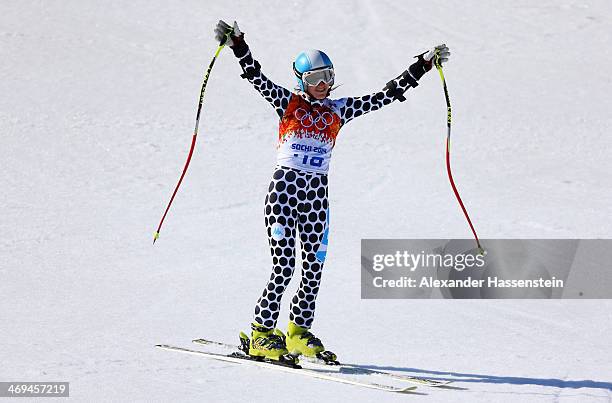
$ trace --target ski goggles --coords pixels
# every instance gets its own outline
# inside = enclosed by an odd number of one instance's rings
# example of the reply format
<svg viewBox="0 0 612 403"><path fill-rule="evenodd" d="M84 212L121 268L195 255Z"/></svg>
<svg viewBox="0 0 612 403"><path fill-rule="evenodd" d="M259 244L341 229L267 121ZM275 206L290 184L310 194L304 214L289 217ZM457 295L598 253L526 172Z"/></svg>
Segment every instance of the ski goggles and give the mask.
<svg viewBox="0 0 612 403"><path fill-rule="evenodd" d="M335 75L333 68L324 68L324 69L309 71L303 73L301 78L307 85L312 86L316 86L320 83L323 82L329 85L333 84Z"/></svg>

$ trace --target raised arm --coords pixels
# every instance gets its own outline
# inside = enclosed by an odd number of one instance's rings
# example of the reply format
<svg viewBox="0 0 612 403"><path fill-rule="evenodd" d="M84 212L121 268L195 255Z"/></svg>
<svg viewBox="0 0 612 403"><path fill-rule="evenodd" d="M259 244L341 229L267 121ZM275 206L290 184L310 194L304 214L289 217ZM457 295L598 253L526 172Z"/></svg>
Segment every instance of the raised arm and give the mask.
<svg viewBox="0 0 612 403"><path fill-rule="evenodd" d="M259 62L253 59L252 55L249 48L244 39L244 33L240 32L237 23L232 27L220 20L215 31L218 41L223 41L229 32L229 38L227 43L232 49L234 54L238 59L243 72L240 77L247 79L254 87L268 102L276 111L280 118L282 117L288 105L292 92L285 88L276 84L265 76L262 72Z"/></svg>
<svg viewBox="0 0 612 403"><path fill-rule="evenodd" d="M365 96L344 98L339 100L341 122L342 126L355 118L376 110L397 100L401 102L405 101L404 93L410 88L418 87L418 80L428 71L432 68L434 55L438 54L442 63L447 61L450 54L446 45L439 45L432 50L416 56L417 60L405 71L397 77L387 83L385 87L380 91Z"/></svg>

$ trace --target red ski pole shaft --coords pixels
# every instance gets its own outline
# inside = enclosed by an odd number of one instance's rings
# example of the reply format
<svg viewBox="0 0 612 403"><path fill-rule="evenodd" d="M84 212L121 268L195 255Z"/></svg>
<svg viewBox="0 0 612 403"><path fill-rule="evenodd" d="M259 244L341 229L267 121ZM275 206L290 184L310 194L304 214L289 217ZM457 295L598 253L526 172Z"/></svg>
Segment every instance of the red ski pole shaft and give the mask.
<svg viewBox="0 0 612 403"><path fill-rule="evenodd" d="M203 82L200 93L199 102L197 111L195 127L190 148L186 162L181 175L163 215L154 234L153 245L159 237L160 232L165 219L168 213L180 186L184 178L188 168L194 151L199 128L199 124L205 91L211 71L219 54L225 45L225 42L218 46L214 56L208 67L204 76Z"/></svg>
<svg viewBox="0 0 612 403"><path fill-rule="evenodd" d="M446 165L448 177L455 196L462 210L474 236L477 246L477 247L482 255L484 251L481 245L475 229L470 218L466 208L460 196L452 176L450 160L450 149L451 129L452 113L449 95L445 79L439 59L439 57L436 53L435 58L435 65L439 73L443 86L447 108L447 128L446 151Z"/></svg>

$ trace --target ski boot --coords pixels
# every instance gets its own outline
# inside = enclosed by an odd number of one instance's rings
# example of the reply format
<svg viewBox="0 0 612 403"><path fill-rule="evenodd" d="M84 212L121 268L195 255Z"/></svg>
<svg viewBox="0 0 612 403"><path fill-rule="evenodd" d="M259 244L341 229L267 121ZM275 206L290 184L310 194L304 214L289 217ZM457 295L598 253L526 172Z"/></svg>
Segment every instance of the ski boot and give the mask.
<svg viewBox="0 0 612 403"><path fill-rule="evenodd" d="M252 331L250 339L244 332L240 333L241 346L240 348L243 352L251 357L266 360L278 361L286 364L289 366L297 366L298 361L296 356L289 355L283 338L274 333L274 329L268 329L256 323L252 323L251 326Z"/></svg>
<svg viewBox="0 0 612 403"><path fill-rule="evenodd" d="M288 329L285 340L286 346L291 355L303 355L307 357L315 357L330 365L339 365L336 355L330 351L326 351L320 339L316 337L307 329L299 326L290 320L288 324Z"/></svg>

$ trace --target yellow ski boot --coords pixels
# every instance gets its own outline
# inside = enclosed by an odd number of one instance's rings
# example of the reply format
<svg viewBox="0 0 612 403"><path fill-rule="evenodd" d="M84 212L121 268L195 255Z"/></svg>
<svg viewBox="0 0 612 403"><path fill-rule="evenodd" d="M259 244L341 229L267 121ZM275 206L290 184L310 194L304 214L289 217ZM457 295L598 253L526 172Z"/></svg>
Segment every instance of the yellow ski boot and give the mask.
<svg viewBox="0 0 612 403"><path fill-rule="evenodd" d="M316 337L307 329L300 326L289 320L286 338L286 348L291 354L302 355L309 357L317 357L319 353L322 353L325 349L321 341Z"/></svg>
<svg viewBox="0 0 612 403"><path fill-rule="evenodd" d="M274 333L274 329L268 329L256 323L252 323L251 326L252 331L249 343L248 354L253 357L264 357L262 358L278 361L283 356L287 354L288 350L286 349L285 340L281 337ZM248 340L248 336L241 332L240 336L241 340Z"/></svg>

